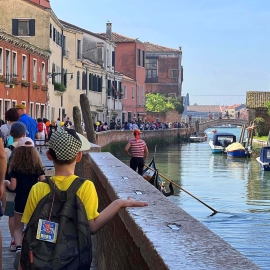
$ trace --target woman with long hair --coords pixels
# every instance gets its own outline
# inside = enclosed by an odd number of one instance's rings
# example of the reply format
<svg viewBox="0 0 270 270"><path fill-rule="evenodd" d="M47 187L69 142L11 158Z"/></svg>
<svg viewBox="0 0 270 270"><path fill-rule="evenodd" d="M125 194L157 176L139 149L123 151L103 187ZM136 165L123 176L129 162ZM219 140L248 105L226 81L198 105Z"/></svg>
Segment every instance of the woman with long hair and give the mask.
<svg viewBox="0 0 270 270"><path fill-rule="evenodd" d="M16 248L16 252L14 264L14 268L17 269L19 262L21 248L22 236L24 225L21 221L22 216L27 200L30 191L33 185L40 181L44 180L45 175L42 163L40 156L38 152L34 147L34 143L30 137L24 137L19 140L15 149L13 150L14 152L12 159L9 165L9 172L12 180L5 180L5 186L12 190L16 190L15 202L14 225L14 237Z"/></svg>

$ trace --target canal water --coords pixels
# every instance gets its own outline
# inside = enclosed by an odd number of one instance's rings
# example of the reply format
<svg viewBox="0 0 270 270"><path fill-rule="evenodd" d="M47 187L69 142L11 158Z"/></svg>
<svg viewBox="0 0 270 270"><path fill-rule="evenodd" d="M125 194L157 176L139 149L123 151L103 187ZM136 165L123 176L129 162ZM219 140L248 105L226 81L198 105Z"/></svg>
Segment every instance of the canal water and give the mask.
<svg viewBox="0 0 270 270"><path fill-rule="evenodd" d="M175 187L175 195L167 198L194 217L259 266L265 270L270 268L270 172L265 172L261 171L259 165L254 158L248 159L235 159L229 158L224 154L212 154L208 143L210 137L212 137L211 129L206 130L208 137L208 141L201 143L194 143L180 144L157 146L155 152L155 148L151 149L147 162L150 162L154 154L157 167L161 174L174 181L186 190L219 212L213 216L211 210L186 193ZM233 133L239 137L241 130L240 128L218 128L219 132L229 132ZM112 153L129 166L129 158L123 154L124 152ZM168 190L168 183L164 183Z"/></svg>

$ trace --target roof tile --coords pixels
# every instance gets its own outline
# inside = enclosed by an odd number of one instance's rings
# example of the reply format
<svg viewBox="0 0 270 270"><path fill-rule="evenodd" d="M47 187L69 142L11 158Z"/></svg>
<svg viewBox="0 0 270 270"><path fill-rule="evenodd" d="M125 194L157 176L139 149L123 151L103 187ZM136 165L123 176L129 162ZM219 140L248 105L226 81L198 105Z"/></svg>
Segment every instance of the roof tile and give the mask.
<svg viewBox="0 0 270 270"><path fill-rule="evenodd" d="M256 108L264 108L266 107L265 104L267 101L270 101L270 92L266 92L252 91L248 91L246 94L246 107L251 109L251 108L255 109Z"/></svg>

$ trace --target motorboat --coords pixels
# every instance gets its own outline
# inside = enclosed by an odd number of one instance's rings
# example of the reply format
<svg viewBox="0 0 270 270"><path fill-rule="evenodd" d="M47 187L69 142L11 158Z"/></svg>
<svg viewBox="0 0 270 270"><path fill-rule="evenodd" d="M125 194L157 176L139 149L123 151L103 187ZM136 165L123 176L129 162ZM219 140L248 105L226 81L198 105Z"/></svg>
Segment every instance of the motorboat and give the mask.
<svg viewBox="0 0 270 270"><path fill-rule="evenodd" d="M231 144L227 147L226 148L227 155L228 157L237 158L245 158L250 157L251 152L250 148L245 148L241 143L237 142Z"/></svg>
<svg viewBox="0 0 270 270"><path fill-rule="evenodd" d="M264 146L266 147L262 147L260 151L260 156L256 158L257 162L260 164L261 169L265 171L270 171L270 146Z"/></svg>
<svg viewBox="0 0 270 270"><path fill-rule="evenodd" d="M195 132L194 134L189 137L188 141L191 142L202 142L207 141L207 137L206 133L202 132Z"/></svg>
<svg viewBox="0 0 270 270"><path fill-rule="evenodd" d="M213 134L213 138L211 140L210 138L209 144L212 151L212 153L221 153L226 152L226 148L231 144L235 142L236 142L236 136L232 133L220 132L218 132Z"/></svg>

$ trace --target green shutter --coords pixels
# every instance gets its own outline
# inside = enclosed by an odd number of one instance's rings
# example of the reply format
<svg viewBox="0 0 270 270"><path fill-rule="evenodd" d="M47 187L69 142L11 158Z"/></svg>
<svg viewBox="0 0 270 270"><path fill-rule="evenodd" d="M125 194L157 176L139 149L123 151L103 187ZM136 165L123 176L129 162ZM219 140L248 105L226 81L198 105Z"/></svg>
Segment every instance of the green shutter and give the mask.
<svg viewBox="0 0 270 270"><path fill-rule="evenodd" d="M29 35L31 36L35 36L35 19L30 19L29 24Z"/></svg>
<svg viewBox="0 0 270 270"><path fill-rule="evenodd" d="M17 36L18 36L18 19L12 19L12 35Z"/></svg>

